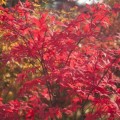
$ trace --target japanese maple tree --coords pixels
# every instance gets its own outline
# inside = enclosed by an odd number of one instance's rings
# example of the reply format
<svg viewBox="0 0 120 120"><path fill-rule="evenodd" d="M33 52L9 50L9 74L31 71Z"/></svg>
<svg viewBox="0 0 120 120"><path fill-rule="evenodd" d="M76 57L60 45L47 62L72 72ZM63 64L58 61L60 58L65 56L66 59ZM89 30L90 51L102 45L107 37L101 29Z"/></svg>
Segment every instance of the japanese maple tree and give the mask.
<svg viewBox="0 0 120 120"><path fill-rule="evenodd" d="M11 88L14 86L9 87L14 94L13 100L6 101L1 96L0 101L0 119L3 120L65 120L69 119L74 120L101 120L99 119L108 120L120 120L120 79L118 74L120 73L120 48L112 48L105 45L105 41L112 41L116 40L115 36L108 36L103 32L109 29L112 23L111 16L118 16L120 11L120 6L118 5L112 8L107 5L103 4L91 5L93 6L86 5L86 11L80 14L74 19L65 22L59 21L57 13L56 15L48 11L37 11L32 4L27 1L24 3L20 3L13 8L0 8L1 13L0 18L0 30L5 31L1 38L3 43L7 44L8 50L4 49L1 53L1 71L7 66L11 67L17 64L22 69L17 73L15 75L15 80L11 83L15 85L15 89ZM23 63L27 62L29 63L29 67L23 68ZM5 89L4 87L3 91L4 93Z"/></svg>

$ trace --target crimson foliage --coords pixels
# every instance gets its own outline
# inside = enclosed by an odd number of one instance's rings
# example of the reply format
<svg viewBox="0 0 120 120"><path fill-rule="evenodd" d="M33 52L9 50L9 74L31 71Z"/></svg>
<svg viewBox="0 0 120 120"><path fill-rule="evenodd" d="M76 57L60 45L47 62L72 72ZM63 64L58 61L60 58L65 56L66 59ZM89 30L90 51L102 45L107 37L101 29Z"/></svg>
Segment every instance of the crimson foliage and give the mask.
<svg viewBox="0 0 120 120"><path fill-rule="evenodd" d="M119 5L115 8L111 8L107 5L101 4L90 6L88 5L86 6L87 12L81 13L73 20L63 23L57 20L57 16L45 11L46 12L35 13L35 8L28 2L22 4L20 3L13 8L0 8L2 12L0 19L0 28L6 32L3 37L3 39L9 42L17 42L17 44L11 48L9 52L2 52L2 62L3 68L8 62L15 61L20 64L24 59L28 59L33 61L37 60L39 65L37 67L33 65L33 67L23 71L17 75L16 79L15 84L19 86L16 96L15 100L12 100L7 103L3 103L1 97L0 102L0 120L20 120L24 119L29 120L48 120L67 119L69 116L69 119L92 120L97 120L102 119L111 120L120 119L120 89L118 85L120 83L120 79L113 74L113 68L119 68L120 58L120 49L113 49L109 47L103 47L104 41L109 41L109 36L105 36L105 35L102 31L103 29L107 30L111 24L111 17L114 13L116 16L119 11ZM32 73L34 77L29 78L29 73ZM111 35L112 39L115 37Z"/></svg>

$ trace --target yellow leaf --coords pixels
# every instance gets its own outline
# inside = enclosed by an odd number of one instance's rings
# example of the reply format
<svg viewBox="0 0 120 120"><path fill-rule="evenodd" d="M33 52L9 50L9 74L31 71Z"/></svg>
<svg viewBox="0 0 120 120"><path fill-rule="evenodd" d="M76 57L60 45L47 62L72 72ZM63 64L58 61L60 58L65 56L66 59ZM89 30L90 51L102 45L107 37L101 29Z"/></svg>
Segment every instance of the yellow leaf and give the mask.
<svg viewBox="0 0 120 120"><path fill-rule="evenodd" d="M6 4L6 0L0 0L0 5L5 4Z"/></svg>

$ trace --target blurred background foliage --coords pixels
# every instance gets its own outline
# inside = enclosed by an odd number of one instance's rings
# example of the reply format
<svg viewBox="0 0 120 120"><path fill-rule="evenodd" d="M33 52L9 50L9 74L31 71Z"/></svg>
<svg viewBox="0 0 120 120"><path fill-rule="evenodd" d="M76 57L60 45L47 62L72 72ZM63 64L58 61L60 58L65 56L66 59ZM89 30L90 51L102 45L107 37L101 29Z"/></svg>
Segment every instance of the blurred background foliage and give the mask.
<svg viewBox="0 0 120 120"><path fill-rule="evenodd" d="M109 4L111 6L112 6L116 3L120 3L120 0L28 0L42 6L49 8L58 9L56 10L63 9L67 9L67 10L71 8L71 7L78 6L80 7L85 6L85 3L91 4L92 3L96 3L98 2L103 3L101 2ZM18 0L0 0L0 5L2 5L8 7L12 7L14 6L20 1ZM20 2L24 2L27 0L19 0L22 1Z"/></svg>

